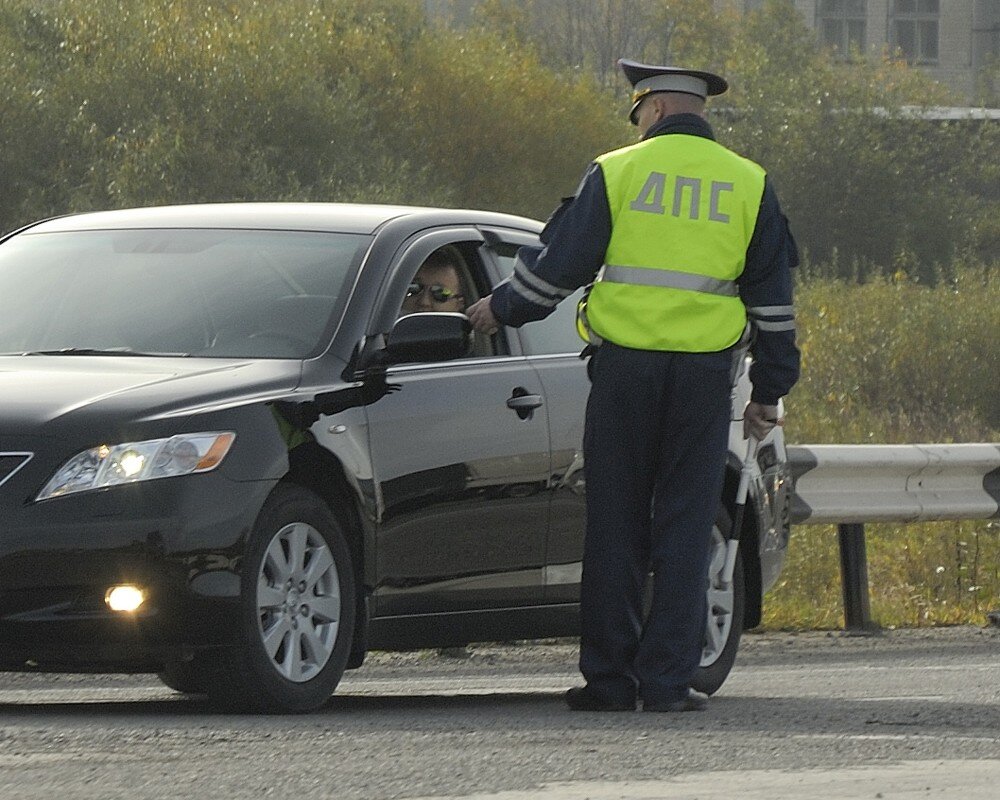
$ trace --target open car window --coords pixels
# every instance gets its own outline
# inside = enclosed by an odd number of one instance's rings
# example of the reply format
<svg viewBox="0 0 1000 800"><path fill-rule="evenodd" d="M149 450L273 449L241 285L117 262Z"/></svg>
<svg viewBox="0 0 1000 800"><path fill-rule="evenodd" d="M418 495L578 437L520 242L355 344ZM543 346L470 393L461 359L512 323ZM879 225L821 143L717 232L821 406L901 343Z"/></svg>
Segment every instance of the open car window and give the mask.
<svg viewBox="0 0 1000 800"><path fill-rule="evenodd" d="M525 354L532 355L579 354L585 344L577 333L576 322L577 305L585 290L581 288L557 305L552 313L543 320L524 324L518 331ZM498 242L491 245L491 249L505 279L512 274L519 245L505 242Z"/></svg>
<svg viewBox="0 0 1000 800"><path fill-rule="evenodd" d="M468 307L490 291L490 283L480 253L480 242L455 241L434 249L427 256L404 271L403 277L408 281L405 295L399 307L398 316L409 313L440 312L465 313ZM491 336L475 332L467 358L478 358L508 354L509 350L504 332Z"/></svg>

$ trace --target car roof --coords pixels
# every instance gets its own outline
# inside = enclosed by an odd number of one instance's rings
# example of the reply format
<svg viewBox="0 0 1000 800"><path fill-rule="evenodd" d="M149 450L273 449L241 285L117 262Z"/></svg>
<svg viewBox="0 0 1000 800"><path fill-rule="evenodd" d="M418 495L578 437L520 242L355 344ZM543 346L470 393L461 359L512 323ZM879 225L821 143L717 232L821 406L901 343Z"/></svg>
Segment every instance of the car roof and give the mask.
<svg viewBox="0 0 1000 800"><path fill-rule="evenodd" d="M371 234L390 221L408 219L420 227L432 225L467 224L508 226L538 231L543 227L539 221L497 212L395 205L332 203L214 203L137 208L68 215L40 222L29 229L31 233L150 228L214 228L300 230Z"/></svg>

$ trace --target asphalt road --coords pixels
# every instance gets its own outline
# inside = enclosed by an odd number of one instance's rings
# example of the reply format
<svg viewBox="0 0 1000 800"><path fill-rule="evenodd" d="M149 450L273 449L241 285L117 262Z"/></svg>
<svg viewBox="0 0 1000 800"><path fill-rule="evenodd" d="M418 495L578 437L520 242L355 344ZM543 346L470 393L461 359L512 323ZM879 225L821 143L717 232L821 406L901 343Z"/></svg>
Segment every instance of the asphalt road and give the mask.
<svg viewBox="0 0 1000 800"><path fill-rule="evenodd" d="M334 699L318 714L295 717L256 717L215 714L202 699L181 697L158 684L154 676L63 676L0 674L0 800L144 798L441 798L513 800L645 800L649 798L957 798L983 800L1000 796L1000 629L955 628L924 631L891 631L872 638L820 633L747 635L732 676L702 714L592 714L567 711L561 693L577 681L574 645L559 643L472 647L467 659L432 653L374 654L362 669L348 674Z"/></svg>

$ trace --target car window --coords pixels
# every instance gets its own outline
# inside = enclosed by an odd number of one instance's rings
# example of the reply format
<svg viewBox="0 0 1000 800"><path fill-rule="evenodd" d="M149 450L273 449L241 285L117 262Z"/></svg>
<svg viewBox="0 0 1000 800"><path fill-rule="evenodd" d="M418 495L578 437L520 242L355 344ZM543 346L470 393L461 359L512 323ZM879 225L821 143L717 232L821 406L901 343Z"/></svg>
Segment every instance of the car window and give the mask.
<svg viewBox="0 0 1000 800"><path fill-rule="evenodd" d="M585 344L578 335L576 325L576 313L577 305L585 290L581 288L557 305L554 311L543 320L526 324L518 330L525 353L529 355L543 355L568 353L577 354L581 351ZM512 274L518 249L517 245L506 243L498 243L491 246L505 278Z"/></svg>
<svg viewBox="0 0 1000 800"><path fill-rule="evenodd" d="M405 294L396 316L416 313L439 312L463 313L488 291L489 283L479 252L479 242L453 242L433 250L414 267L410 267L403 275L409 280ZM493 336L475 333L467 357L472 358L507 354L509 350L503 332Z"/></svg>
<svg viewBox="0 0 1000 800"><path fill-rule="evenodd" d="M0 247L0 352L46 352L73 349L246 358L303 358L321 347L332 316L339 313L345 285L369 239L364 235L284 231L155 229L151 230L80 231L17 236Z"/></svg>

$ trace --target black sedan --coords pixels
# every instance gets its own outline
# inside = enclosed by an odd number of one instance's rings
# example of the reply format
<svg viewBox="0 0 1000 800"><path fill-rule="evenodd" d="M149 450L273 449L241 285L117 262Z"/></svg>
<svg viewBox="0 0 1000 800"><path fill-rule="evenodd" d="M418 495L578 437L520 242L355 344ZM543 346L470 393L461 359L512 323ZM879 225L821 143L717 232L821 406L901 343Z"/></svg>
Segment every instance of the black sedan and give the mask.
<svg viewBox="0 0 1000 800"><path fill-rule="evenodd" d="M309 711L325 703L346 669L360 666L368 649L407 649L576 634L584 510L581 440L588 381L575 330L572 298L545 321L487 336L472 333L462 310L510 273L518 246L537 243L539 222L497 213L406 207L324 204L236 204L151 208L75 215L30 225L0 242L0 671L154 672L178 691L205 693L226 707L269 712ZM728 676L742 630L760 623L762 594L778 576L787 543L788 476L780 429L759 448L733 580L724 580L727 540L744 444L735 422L725 497L704 499L719 506L703 660L696 687L713 693ZM418 269L444 252L456 268L459 288L420 283ZM459 299L457 311L407 313L407 299L426 290L439 299ZM745 374L733 394L735 418L748 398Z"/></svg>

